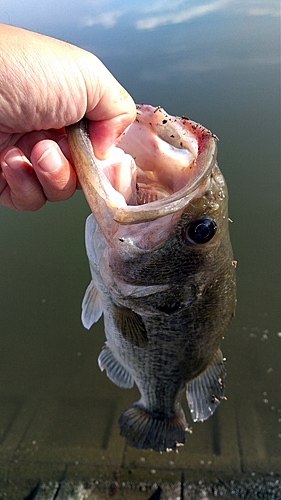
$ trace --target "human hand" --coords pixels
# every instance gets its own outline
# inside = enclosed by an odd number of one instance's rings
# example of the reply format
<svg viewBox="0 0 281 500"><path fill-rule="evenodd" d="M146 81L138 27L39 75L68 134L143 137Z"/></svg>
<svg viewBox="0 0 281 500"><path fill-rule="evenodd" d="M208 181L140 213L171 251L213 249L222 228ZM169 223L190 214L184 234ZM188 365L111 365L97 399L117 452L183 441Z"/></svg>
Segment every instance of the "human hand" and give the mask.
<svg viewBox="0 0 281 500"><path fill-rule="evenodd" d="M76 190L77 178L71 162L66 133L64 127L78 121L85 115L90 121L89 134L94 140L94 150L97 157L101 159L106 158L109 149L114 141L135 118L135 105L130 96L105 67L93 54L58 40L7 25L0 25L0 201L1 205L17 210L37 210L45 204L46 200L53 201L67 200Z"/></svg>

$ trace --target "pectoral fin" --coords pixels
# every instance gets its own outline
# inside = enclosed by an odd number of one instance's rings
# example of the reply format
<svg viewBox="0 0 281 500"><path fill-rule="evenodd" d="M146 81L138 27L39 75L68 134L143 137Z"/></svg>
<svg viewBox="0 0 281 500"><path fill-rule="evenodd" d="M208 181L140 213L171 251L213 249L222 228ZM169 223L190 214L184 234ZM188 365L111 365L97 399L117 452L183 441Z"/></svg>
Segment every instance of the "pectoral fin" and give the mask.
<svg viewBox="0 0 281 500"><path fill-rule="evenodd" d="M145 347L148 341L146 329L142 319L140 315L131 310L127 308L122 307L114 303L113 307L114 321L117 328L125 339L133 345L137 347Z"/></svg>
<svg viewBox="0 0 281 500"><path fill-rule="evenodd" d="M187 384L186 395L193 422L203 421L209 418L214 412L221 401L224 397L226 372L224 360L220 348L216 354L213 360L201 374Z"/></svg>
<svg viewBox="0 0 281 500"><path fill-rule="evenodd" d="M93 324L98 321L101 316L103 312L102 306L98 292L98 291L93 281L91 281L85 293L82 304L82 313L81 317L82 323L85 328L90 329Z"/></svg>

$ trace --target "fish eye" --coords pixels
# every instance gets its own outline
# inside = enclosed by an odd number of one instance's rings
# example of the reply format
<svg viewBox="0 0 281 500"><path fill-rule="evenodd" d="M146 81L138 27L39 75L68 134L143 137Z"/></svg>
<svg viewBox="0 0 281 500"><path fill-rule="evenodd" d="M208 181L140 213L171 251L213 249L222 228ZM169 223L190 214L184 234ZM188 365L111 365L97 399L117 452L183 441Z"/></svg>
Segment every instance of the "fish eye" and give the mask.
<svg viewBox="0 0 281 500"><path fill-rule="evenodd" d="M194 221L190 224L183 228L183 237L186 242L188 241L194 243L199 244L203 244L208 242L212 239L216 232L217 228L216 221L211 218L201 218Z"/></svg>

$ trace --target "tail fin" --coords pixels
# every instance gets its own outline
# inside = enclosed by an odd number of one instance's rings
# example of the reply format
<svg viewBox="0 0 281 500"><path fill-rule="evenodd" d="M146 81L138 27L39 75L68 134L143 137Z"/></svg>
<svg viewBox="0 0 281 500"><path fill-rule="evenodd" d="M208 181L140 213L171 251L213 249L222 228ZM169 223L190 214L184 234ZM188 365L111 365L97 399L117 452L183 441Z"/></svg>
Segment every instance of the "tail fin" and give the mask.
<svg viewBox="0 0 281 500"><path fill-rule="evenodd" d="M152 449L159 452L169 451L174 450L185 443L186 432L188 428L183 411L172 418L164 418L149 413L145 409L138 401L129 407L119 416L118 421L120 428L120 435L125 438L127 443L131 446L140 449Z"/></svg>

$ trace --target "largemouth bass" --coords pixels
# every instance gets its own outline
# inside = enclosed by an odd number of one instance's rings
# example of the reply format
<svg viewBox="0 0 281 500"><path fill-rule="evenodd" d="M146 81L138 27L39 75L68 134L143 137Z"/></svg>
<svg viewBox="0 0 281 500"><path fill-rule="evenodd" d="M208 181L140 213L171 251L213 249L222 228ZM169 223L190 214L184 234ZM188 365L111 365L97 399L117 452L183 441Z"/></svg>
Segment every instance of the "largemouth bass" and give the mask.
<svg viewBox="0 0 281 500"><path fill-rule="evenodd" d="M226 369L220 346L235 309L235 270L228 228L228 199L226 183L216 162L216 137L202 126L186 118L172 117L159 107L139 105L135 122L127 128L113 148L108 160L100 161L95 158L87 130L87 122L83 120L67 129L71 152L79 180L92 212L86 223L86 246L92 277L82 304L82 322L88 330L103 314L105 331L107 341L98 359L101 370L105 370L109 379L121 388L131 388L135 382L142 397L119 415L120 432L129 445L137 448L163 451L174 450L185 442L188 425L180 403L181 394L184 389L193 422L204 421L210 417L224 397Z"/></svg>

